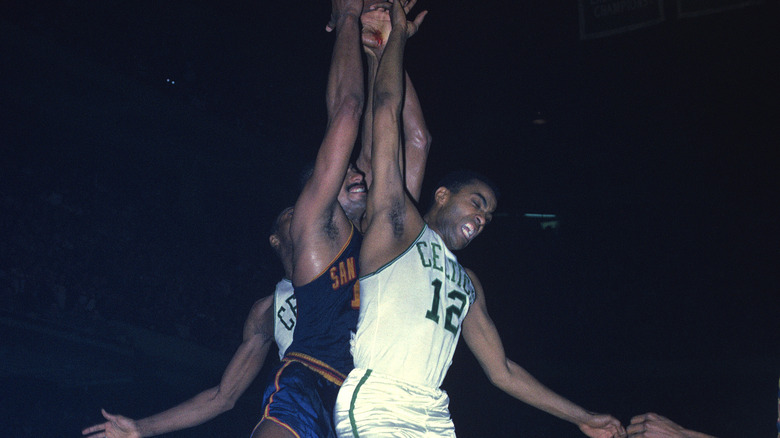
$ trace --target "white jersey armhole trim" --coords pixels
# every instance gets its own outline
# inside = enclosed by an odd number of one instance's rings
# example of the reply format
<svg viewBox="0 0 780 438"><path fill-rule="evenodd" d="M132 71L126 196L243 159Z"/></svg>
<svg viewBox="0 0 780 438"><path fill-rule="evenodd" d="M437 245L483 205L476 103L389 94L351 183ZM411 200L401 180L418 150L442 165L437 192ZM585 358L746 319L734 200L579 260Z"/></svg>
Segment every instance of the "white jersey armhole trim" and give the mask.
<svg viewBox="0 0 780 438"><path fill-rule="evenodd" d="M400 254L391 260L375 271L366 275L359 277L359 281L363 281L365 279L378 274L396 261L402 257L411 250L412 250L428 228L427 224L424 225L422 229L414 241L410 244L408 248L406 249Z"/></svg>

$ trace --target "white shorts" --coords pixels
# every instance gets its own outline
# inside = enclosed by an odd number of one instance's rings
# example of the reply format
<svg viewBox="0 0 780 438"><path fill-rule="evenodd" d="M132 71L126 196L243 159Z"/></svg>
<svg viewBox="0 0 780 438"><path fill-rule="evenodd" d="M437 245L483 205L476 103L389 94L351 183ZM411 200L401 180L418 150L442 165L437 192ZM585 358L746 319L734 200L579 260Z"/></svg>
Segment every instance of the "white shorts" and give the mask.
<svg viewBox="0 0 780 438"><path fill-rule="evenodd" d="M338 438L400 437L413 438L455 437L454 425L450 417L448 406L449 398L444 390L423 387L398 380L388 376L378 375L370 370L354 369L348 376L339 391L334 411L334 421Z"/></svg>

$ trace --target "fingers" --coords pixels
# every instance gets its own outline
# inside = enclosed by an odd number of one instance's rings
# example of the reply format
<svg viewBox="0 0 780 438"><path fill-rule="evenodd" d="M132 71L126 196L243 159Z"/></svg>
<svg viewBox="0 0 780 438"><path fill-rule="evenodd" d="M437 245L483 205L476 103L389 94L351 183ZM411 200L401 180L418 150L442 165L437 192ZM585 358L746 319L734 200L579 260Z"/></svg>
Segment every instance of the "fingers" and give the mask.
<svg viewBox="0 0 780 438"><path fill-rule="evenodd" d="M100 432L105 431L106 428L108 423L101 423L103 424L99 424L91 426L82 430L82 435L87 435L92 434L96 432Z"/></svg>
<svg viewBox="0 0 780 438"><path fill-rule="evenodd" d="M104 417L105 418L110 421L116 421L117 417L116 415L109 414L105 409L101 409L101 412Z"/></svg>
<svg viewBox="0 0 780 438"><path fill-rule="evenodd" d="M647 413L635 416L631 419L630 423L633 424L641 423L650 420L657 420L661 418L664 418L659 415L651 412L650 412L648 413Z"/></svg>
<svg viewBox="0 0 780 438"><path fill-rule="evenodd" d="M643 423L637 423L629 425L627 429L628 437L642 437L647 430L647 426Z"/></svg>
<svg viewBox="0 0 780 438"><path fill-rule="evenodd" d="M609 417L608 423L609 429L612 433L614 437L622 438L626 437L627 433L625 429L620 421L613 417Z"/></svg>
<svg viewBox="0 0 780 438"><path fill-rule="evenodd" d="M364 13L370 11L375 11L373 10L381 9L386 11L390 11L392 7L392 2L390 1L382 0L368 6L368 7L364 9Z"/></svg>
<svg viewBox="0 0 780 438"><path fill-rule="evenodd" d="M116 416L108 413L105 409L101 409L101 413L104 418L110 422L102 423L91 426L82 430L82 435L94 434L97 432L104 432L110 424L111 421L115 420Z"/></svg>
<svg viewBox="0 0 780 438"><path fill-rule="evenodd" d="M331 15L328 22L325 27L326 32L331 32L336 28L337 22L337 17L334 10L331 14Z"/></svg>
<svg viewBox="0 0 780 438"><path fill-rule="evenodd" d="M656 421L665 418L655 413L646 413L641 415L638 415L632 418L628 427L627 432L629 437L644 437L648 431L648 425L653 423L651 422Z"/></svg>
<svg viewBox="0 0 780 438"><path fill-rule="evenodd" d="M394 27L398 24L402 23L405 19L405 13L400 5L400 2L393 2L391 13L392 22Z"/></svg>
<svg viewBox="0 0 780 438"><path fill-rule="evenodd" d="M428 12L429 11L425 10L421 12L415 17L415 18L413 22L415 32L419 29L424 19Z"/></svg>

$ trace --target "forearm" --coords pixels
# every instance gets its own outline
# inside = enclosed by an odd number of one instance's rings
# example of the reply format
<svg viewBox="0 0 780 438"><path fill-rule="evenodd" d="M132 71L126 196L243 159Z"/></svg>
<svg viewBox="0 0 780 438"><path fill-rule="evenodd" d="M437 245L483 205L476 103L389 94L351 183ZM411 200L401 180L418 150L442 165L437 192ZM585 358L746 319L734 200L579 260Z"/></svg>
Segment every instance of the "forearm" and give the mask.
<svg viewBox="0 0 780 438"><path fill-rule="evenodd" d="M403 70L402 68L406 37L404 31L399 29L393 29L390 34L384 53L380 61L375 83L373 101L373 111L391 111L396 114L396 117L400 116L401 105L403 98Z"/></svg>
<svg viewBox="0 0 780 438"><path fill-rule="evenodd" d="M345 109L352 113L357 112L358 117L362 110L363 98L363 86L361 74L354 74L362 70L362 62L360 57L359 30L359 14L346 11L339 15L336 26L337 32L329 73L326 98L330 122L336 117L340 110Z"/></svg>
<svg viewBox="0 0 780 438"><path fill-rule="evenodd" d="M403 92L402 71L401 66L403 54L403 40L398 32L391 32L384 54L380 61L375 83L373 101L373 120L372 155L371 159L373 176L376 180L393 181L398 178L397 189L403 190L403 185L400 166L401 156L399 122ZM386 197L384 193L377 192L375 186L369 190L369 205L379 205L377 198ZM396 183L388 184L396 189Z"/></svg>
<svg viewBox="0 0 780 438"><path fill-rule="evenodd" d="M405 78L405 93L402 112L404 150L405 162L403 168L405 172L406 188L415 201L419 201L423 177L432 139L427 127L417 93L407 72Z"/></svg>
<svg viewBox="0 0 780 438"><path fill-rule="evenodd" d="M505 378L493 380L495 385L514 397L532 406L566 421L579 425L585 422L591 414L584 409L554 392L540 382L524 369L510 360L507 360L508 373Z"/></svg>
<svg viewBox="0 0 780 438"><path fill-rule="evenodd" d="M251 334L245 334L245 339L239 347L224 372L219 385L203 391L192 398L172 408L160 413L137 421L136 425L143 436L153 436L199 425L233 408L237 399L243 394L259 372L263 364L271 343L271 335L264 331L255 331ZM257 314L251 313L245 326L265 327L264 321L256 321L260 316L267 317L269 312L263 310L262 306L256 305L253 309Z"/></svg>
<svg viewBox="0 0 780 438"><path fill-rule="evenodd" d="M373 101L375 81L379 63L377 56L372 52L366 50L366 92L366 96L362 122L361 139L361 149L356 162L357 166L365 175L365 181L370 190L373 179L371 164L373 145Z"/></svg>
<svg viewBox="0 0 780 438"><path fill-rule="evenodd" d="M233 404L217 397L218 393L218 387L213 387L172 408L157 414L136 421L136 425L142 437L150 437L199 425L232 408Z"/></svg>

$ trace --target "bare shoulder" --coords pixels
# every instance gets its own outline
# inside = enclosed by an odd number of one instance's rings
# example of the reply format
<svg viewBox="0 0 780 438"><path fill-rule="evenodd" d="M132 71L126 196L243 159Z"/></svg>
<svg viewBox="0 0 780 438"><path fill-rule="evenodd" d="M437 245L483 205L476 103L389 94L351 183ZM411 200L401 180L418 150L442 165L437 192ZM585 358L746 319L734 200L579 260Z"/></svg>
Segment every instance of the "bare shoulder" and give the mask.
<svg viewBox="0 0 780 438"><path fill-rule="evenodd" d="M472 269L464 267L464 269L468 275L475 287L476 289L477 287L481 288L481 284L476 274Z"/></svg>
<svg viewBox="0 0 780 438"><path fill-rule="evenodd" d="M271 294L256 301L251 308L244 326L244 337L263 332L273 331L272 322L274 295Z"/></svg>
<svg viewBox="0 0 780 438"><path fill-rule="evenodd" d="M267 312L267 311L273 307L274 297L275 295L271 294L257 300L253 305L250 311L249 319L253 319L253 320Z"/></svg>
<svg viewBox="0 0 780 438"><path fill-rule="evenodd" d="M484 290L480 281L477 275L471 268L464 268L471 281L476 293L477 300L480 300L484 294Z"/></svg>

